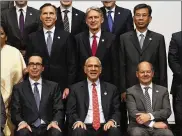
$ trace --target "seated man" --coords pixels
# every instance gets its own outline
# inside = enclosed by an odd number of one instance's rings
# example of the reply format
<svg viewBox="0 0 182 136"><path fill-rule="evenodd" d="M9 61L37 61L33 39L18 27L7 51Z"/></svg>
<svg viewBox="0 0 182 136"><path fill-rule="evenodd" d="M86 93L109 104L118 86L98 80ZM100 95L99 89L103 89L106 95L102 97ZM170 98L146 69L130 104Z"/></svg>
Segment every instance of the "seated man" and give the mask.
<svg viewBox="0 0 182 136"><path fill-rule="evenodd" d="M62 134L61 130L59 126L62 125L61 119L62 121L63 117L63 106L61 96L61 91L59 88L57 83L50 81L42 79L41 76L42 71L44 70L42 57L37 54L35 54L29 57L27 70L28 68L29 77L28 79L18 84L13 87L13 91L11 103L11 119L17 128L17 130L15 136L62 136Z"/></svg>
<svg viewBox="0 0 182 136"><path fill-rule="evenodd" d="M118 124L120 121L120 104L119 95L116 87L113 85L109 83L99 80L99 76L101 73L102 69L100 60L96 57L90 57L85 61L84 71L87 76L87 80L82 81L75 84L71 86L70 91L71 89L70 94L68 98L67 107L67 111L69 123L69 126L73 128L72 136L105 136L106 132L109 136L121 136L120 133L119 129L117 128Z"/></svg>
<svg viewBox="0 0 182 136"><path fill-rule="evenodd" d="M4 102L1 94L0 93L0 97L1 101L0 99L1 103L1 118L0 116L1 124L1 136L4 136L4 132L3 131L6 121L6 115Z"/></svg>
<svg viewBox="0 0 182 136"><path fill-rule="evenodd" d="M126 102L128 110L130 121L128 128L128 132L130 136L173 136L172 132L168 129L168 125L167 120L171 114L171 110L168 91L167 88L157 85L152 83L152 79L154 75L152 64L148 63L150 62L143 62L139 63L137 68L136 75L139 80L140 84L135 85L128 89L127 92L127 98Z"/></svg>

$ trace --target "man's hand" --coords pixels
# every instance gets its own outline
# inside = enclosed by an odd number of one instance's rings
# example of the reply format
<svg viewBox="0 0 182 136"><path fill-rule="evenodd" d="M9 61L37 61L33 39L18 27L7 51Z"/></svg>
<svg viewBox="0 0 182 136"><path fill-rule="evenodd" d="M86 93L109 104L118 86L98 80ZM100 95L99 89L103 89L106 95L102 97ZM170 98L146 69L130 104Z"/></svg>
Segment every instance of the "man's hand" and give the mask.
<svg viewBox="0 0 182 136"><path fill-rule="evenodd" d="M121 100L122 102L126 102L126 92L125 92L121 94Z"/></svg>
<svg viewBox="0 0 182 136"><path fill-rule="evenodd" d="M67 88L65 88L63 94L62 99L66 99L69 94L69 89Z"/></svg>
<svg viewBox="0 0 182 136"><path fill-rule="evenodd" d="M136 122L139 124L143 124L150 120L151 116L150 118L150 114L146 113L138 113L136 114L137 118L136 116Z"/></svg>
<svg viewBox="0 0 182 136"><path fill-rule="evenodd" d="M106 131L112 127L117 127L113 124L115 123L111 120L109 120L104 126L104 131Z"/></svg>
<svg viewBox="0 0 182 136"><path fill-rule="evenodd" d="M61 130L58 125L56 121L52 121L47 127L47 130L51 129L49 128L54 128L60 131L61 133Z"/></svg>
<svg viewBox="0 0 182 136"><path fill-rule="evenodd" d="M32 131L32 130L30 126L25 122L22 122L18 127L17 131L21 130L22 129L27 128L31 133Z"/></svg>
<svg viewBox="0 0 182 136"><path fill-rule="evenodd" d="M86 130L86 126L82 121L78 121L78 123L77 121L75 125L74 123L73 129L80 128L81 126L81 128Z"/></svg>
<svg viewBox="0 0 182 136"><path fill-rule="evenodd" d="M153 126L154 128L167 129L168 127L165 123L161 122L155 122Z"/></svg>

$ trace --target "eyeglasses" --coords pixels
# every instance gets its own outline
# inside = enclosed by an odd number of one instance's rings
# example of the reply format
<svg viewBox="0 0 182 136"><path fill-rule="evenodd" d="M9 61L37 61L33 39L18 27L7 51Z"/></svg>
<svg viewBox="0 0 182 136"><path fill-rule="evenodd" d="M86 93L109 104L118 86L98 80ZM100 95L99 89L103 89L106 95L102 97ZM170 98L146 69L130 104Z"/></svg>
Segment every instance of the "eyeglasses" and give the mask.
<svg viewBox="0 0 182 136"><path fill-rule="evenodd" d="M36 66L37 67L41 67L42 65L42 63L35 63L32 62L28 63L28 66L32 67Z"/></svg>

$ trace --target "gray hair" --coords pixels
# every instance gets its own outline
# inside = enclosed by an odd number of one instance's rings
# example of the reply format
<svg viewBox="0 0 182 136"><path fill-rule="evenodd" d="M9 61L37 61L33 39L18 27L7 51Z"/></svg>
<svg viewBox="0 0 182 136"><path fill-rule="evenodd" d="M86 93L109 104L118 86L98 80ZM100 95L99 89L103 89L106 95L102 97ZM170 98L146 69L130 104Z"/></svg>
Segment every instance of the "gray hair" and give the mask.
<svg viewBox="0 0 182 136"><path fill-rule="evenodd" d="M87 9L85 14L87 15L84 17L87 17L89 12L92 10L96 11L96 12L100 13L100 14L103 19L103 14L102 10L98 7L93 6L91 7L90 7Z"/></svg>

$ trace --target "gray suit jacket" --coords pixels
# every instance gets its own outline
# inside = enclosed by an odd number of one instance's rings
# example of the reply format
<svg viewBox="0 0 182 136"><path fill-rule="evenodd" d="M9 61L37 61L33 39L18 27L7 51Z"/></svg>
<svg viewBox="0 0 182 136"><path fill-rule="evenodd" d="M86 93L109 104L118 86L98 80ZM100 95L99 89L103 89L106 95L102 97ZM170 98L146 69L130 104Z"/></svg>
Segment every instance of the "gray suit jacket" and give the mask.
<svg viewBox="0 0 182 136"><path fill-rule="evenodd" d="M0 4L1 12L4 10L8 9L14 6L14 1L0 1Z"/></svg>
<svg viewBox="0 0 182 136"><path fill-rule="evenodd" d="M154 117L154 121L156 122L161 121L165 122L167 125L167 120L171 114L171 108L169 98L169 94L167 88L163 87L159 85L154 84L152 85L153 90L152 97L152 104L153 112L151 113ZM133 127L142 126L144 125L141 125L137 124L136 119L136 114L139 113L146 113L147 109L146 103L145 102L145 98L142 90L140 85L138 84L137 84L128 89L126 95L127 95L127 99L126 101L129 117L130 120L129 127Z"/></svg>

